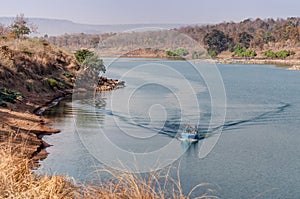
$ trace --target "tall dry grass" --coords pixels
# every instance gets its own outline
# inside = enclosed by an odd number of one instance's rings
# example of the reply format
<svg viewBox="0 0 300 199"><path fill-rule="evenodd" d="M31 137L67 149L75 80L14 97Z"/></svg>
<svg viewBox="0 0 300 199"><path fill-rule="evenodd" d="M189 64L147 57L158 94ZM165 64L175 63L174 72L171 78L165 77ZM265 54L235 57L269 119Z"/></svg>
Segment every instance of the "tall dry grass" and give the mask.
<svg viewBox="0 0 300 199"><path fill-rule="evenodd" d="M191 193L184 195L180 182L180 180L173 179L170 175L170 170L155 172L145 175L140 174L124 173L112 170L106 170L113 176L108 180L102 181L95 183L92 185L84 185L76 183L74 179L64 176L38 175L32 171L31 167L32 163L31 160L22 156L19 149L16 150L9 142L0 143L0 198L26 199L29 198L49 199L76 198L83 198L92 199L96 198L111 199L109 198L118 199L157 199L174 198L180 199L191 198ZM201 195L197 198L216 198L208 195L209 193ZM196 189L203 185L199 185L194 188Z"/></svg>
<svg viewBox="0 0 300 199"><path fill-rule="evenodd" d="M20 151L15 149L11 147L9 143L1 143L0 148L0 198L14 198L18 199L37 198L45 199L60 198L74 198L78 197L78 193L77 188L74 182L69 178L62 176L47 176L49 175L41 176L35 175L31 169L32 163L29 159L25 158Z"/></svg>

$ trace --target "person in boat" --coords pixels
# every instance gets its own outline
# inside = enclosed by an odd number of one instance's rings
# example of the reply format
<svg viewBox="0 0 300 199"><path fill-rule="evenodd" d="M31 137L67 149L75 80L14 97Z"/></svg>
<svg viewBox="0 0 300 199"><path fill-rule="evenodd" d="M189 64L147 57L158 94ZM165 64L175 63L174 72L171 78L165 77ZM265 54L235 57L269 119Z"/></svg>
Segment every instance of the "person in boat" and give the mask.
<svg viewBox="0 0 300 199"><path fill-rule="evenodd" d="M195 133L198 133L198 126L196 124L195 129Z"/></svg>
<svg viewBox="0 0 300 199"><path fill-rule="evenodd" d="M189 125L187 124L185 128L185 132L188 133L192 133L193 128Z"/></svg>
<svg viewBox="0 0 300 199"><path fill-rule="evenodd" d="M195 128L191 127L190 125L186 125L185 129L185 133L193 134L198 133L198 129L196 125Z"/></svg>

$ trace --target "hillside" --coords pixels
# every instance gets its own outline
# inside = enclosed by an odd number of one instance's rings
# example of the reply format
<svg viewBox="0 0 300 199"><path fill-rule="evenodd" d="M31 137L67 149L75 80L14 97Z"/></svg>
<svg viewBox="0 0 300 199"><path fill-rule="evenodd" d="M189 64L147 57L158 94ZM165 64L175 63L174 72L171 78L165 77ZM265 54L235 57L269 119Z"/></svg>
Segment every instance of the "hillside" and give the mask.
<svg viewBox="0 0 300 199"><path fill-rule="evenodd" d="M223 53L224 57L231 57L233 53L227 54L223 52L234 52L236 46L239 45L243 48L248 49L252 49L256 51L258 57L265 57L264 52L268 50L276 51L287 50L293 51L297 54L293 58L300 58L300 18L294 17L284 19L266 19L264 20L259 18L255 19L247 19L238 23L232 22L226 22L214 25L198 26L186 26L175 30L188 35L204 46L210 51L214 51L218 55Z"/></svg>
<svg viewBox="0 0 300 199"><path fill-rule="evenodd" d="M35 96L39 102L45 98L53 97L54 94L60 93L64 93L66 90L71 88L72 80L63 75L69 73L75 73L79 67L74 57L74 56L55 47L43 40L25 39L27 40L4 39L0 39L0 83L1 87L9 88L9 89L21 92L24 97Z"/></svg>
<svg viewBox="0 0 300 199"><path fill-rule="evenodd" d="M51 45L43 40L26 39L22 40L3 38L0 41L0 132L0 142L11 138L15 144L26 142L23 152L28 153L29 157L38 152L46 145L40 138L40 135L55 133L59 131L52 129L45 125L48 121L44 118L33 114L34 110L44 105L55 98L66 95L71 92L74 80L71 74L76 74L79 67L73 55L67 53Z"/></svg>

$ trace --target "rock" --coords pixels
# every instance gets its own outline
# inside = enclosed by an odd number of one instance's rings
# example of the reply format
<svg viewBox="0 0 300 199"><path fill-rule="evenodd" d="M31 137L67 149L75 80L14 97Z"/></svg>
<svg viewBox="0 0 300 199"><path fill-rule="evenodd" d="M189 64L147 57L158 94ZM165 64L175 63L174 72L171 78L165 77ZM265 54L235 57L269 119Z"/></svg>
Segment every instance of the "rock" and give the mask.
<svg viewBox="0 0 300 199"><path fill-rule="evenodd" d="M288 70L300 70L300 65L293 65L292 67L288 68Z"/></svg>
<svg viewBox="0 0 300 199"><path fill-rule="evenodd" d="M98 81L98 85L96 87L96 92L106 91L110 91L116 89L125 87L125 83L124 81L120 81L115 79L109 79L105 77L100 77Z"/></svg>

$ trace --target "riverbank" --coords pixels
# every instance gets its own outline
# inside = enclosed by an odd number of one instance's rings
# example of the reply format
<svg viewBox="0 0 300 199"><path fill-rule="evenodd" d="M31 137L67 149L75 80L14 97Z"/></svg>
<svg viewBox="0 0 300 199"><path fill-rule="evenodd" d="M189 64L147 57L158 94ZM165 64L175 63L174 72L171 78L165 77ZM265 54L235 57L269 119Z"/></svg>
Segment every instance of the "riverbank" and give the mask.
<svg viewBox="0 0 300 199"><path fill-rule="evenodd" d="M49 44L45 40L31 39L25 39L21 40L5 38L1 38L0 41L0 125L0 142L4 142L10 140L11 144L16 146L23 145L22 150L23 156L29 158L37 160L45 158L48 155L44 149L49 145L41 139L43 135L48 134L58 133L60 130L52 129L49 125L51 121L40 115L35 114L42 111L41 107L46 107L51 102L72 92L74 81L74 76L80 68L73 55L68 53Z"/></svg>
<svg viewBox="0 0 300 199"><path fill-rule="evenodd" d="M300 70L300 59L291 58L289 59L278 59L256 58L232 58L231 55L232 54L224 53L219 57L218 57L210 59L206 57L200 58L201 59L208 62L212 62L220 64L251 64L266 65L270 64L285 67L290 70ZM167 55L165 50L156 49L150 48L146 48L144 49L138 49L127 53L123 55L122 56L122 57L129 58L157 58L171 60L179 60L192 59L191 55L186 57L174 56L169 56Z"/></svg>
<svg viewBox="0 0 300 199"><path fill-rule="evenodd" d="M262 59L258 59L252 58L254 59L235 58L215 58L214 61L219 64L254 64L263 65L270 64L285 67L290 70L300 70L300 59L266 59L260 58Z"/></svg>

